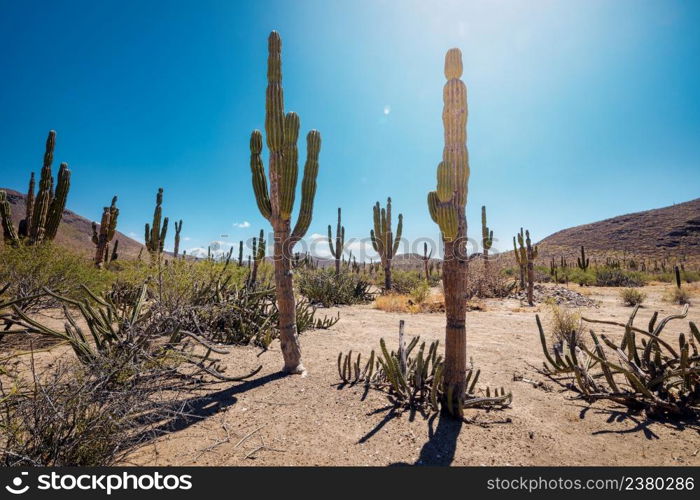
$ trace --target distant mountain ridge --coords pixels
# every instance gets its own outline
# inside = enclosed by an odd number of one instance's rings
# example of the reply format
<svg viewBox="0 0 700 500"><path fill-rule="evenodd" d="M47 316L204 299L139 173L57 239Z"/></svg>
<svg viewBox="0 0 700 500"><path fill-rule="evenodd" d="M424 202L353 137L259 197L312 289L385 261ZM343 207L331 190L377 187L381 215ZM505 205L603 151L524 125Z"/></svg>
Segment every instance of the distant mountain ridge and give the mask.
<svg viewBox="0 0 700 500"><path fill-rule="evenodd" d="M559 256L572 257L579 254L582 244L591 256L624 253L655 259L677 259L686 258L693 261L700 259L700 198L670 206L627 214L558 231L539 242L540 259Z"/></svg>

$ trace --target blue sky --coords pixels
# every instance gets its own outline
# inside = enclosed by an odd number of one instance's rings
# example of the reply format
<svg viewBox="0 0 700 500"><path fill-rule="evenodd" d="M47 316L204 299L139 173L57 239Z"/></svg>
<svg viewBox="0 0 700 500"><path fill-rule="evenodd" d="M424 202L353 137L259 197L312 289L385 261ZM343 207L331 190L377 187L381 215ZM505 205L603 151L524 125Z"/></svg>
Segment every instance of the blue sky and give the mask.
<svg viewBox="0 0 700 500"><path fill-rule="evenodd" d="M286 109L300 114L302 134L315 127L323 137L314 218L308 235L323 234L341 205L348 237L368 237L373 203L391 196L395 213L404 212L406 238L437 237L438 232L428 215L425 196L435 185L435 170L443 148L441 120L444 52L455 45L463 52L470 111L468 128L471 165L468 208L470 236L479 235L481 204L487 205L490 225L499 240L494 247L508 250L512 235L524 224L537 240L563 228L621 214L689 200L700 195L700 39L696 32L700 3L673 1L357 1L99 1L41 2L0 0L0 152L0 185L24 191L30 170L39 171L47 130L57 129L56 162L67 161L73 172L68 208L95 220L114 194L119 195L120 231L142 238L143 224L151 218L156 188L165 188L164 212L172 219L183 218L186 248L203 247L215 240L239 241L270 227L257 211L250 182L248 141L252 128L263 128L267 33L276 28L282 36ZM306 155L301 141L300 164Z"/></svg>

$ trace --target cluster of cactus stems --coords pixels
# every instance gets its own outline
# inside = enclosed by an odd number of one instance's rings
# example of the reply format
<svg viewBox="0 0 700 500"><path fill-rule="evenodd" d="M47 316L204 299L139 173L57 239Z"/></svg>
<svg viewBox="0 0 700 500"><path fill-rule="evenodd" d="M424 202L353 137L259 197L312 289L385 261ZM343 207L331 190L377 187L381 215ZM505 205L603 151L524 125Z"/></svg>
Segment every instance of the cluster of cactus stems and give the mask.
<svg viewBox="0 0 700 500"><path fill-rule="evenodd" d="M174 250L174 258L177 258L179 253L180 238L180 234L182 229L183 220L179 220L179 222L175 222L175 227Z"/></svg>
<svg viewBox="0 0 700 500"><path fill-rule="evenodd" d="M482 243L484 262L485 267L488 268L489 251L492 246L493 242L493 232L487 225L486 211L486 207L482 205L481 211L482 239Z"/></svg>
<svg viewBox="0 0 700 500"><path fill-rule="evenodd" d="M331 225L328 225L328 240L331 253L335 260L335 270L336 276L340 274L340 267L341 259L343 256L343 251L345 243L345 228L341 224L341 209L339 206L338 211L336 233L335 239L333 239Z"/></svg>
<svg viewBox="0 0 700 500"><path fill-rule="evenodd" d="M156 206L154 212L152 224L145 223L145 245L151 256L152 262L159 262L164 249L165 240L169 222L168 217L162 218L163 189L159 188L156 198Z"/></svg>
<svg viewBox="0 0 700 500"><path fill-rule="evenodd" d="M636 411L645 410L649 416L659 417L666 416L693 418L700 416L700 357L697 346L700 342L700 332L693 322L689 322L689 333L679 333L677 347L660 338L669 321L686 318L688 310L687 304L680 314L671 315L657 322L658 312L653 313L646 329L635 327L634 322L639 306L634 309L627 323L581 317L584 322L617 326L624 329L622 340L618 345L603 334L599 338L594 331L590 330L593 345L589 348L585 343L565 341L551 352L548 347L540 319L536 316L542 346L545 357L544 372L551 375L564 373L573 375L576 389L587 402L605 399L624 405Z"/></svg>
<svg viewBox="0 0 700 500"><path fill-rule="evenodd" d="M119 210L116 206L117 196L114 196L109 207L104 207L98 232L98 226L94 221L92 224L92 241L96 248L94 262L97 267L101 267L111 261L117 258L118 239L115 243L111 256L109 252L109 245L114 238L116 232Z"/></svg>
<svg viewBox="0 0 700 500"><path fill-rule="evenodd" d="M260 229L259 237L254 237L252 243L252 267L249 275L248 282L249 286L254 286L257 282L257 278L260 264L264 261L266 254L266 242L264 238L264 230Z"/></svg>
<svg viewBox="0 0 700 500"><path fill-rule="evenodd" d="M41 169L38 189L35 196L35 175L31 172L26 202L25 217L20 222L16 230L13 224L10 206L5 191L0 191L0 221L2 225L4 241L13 246L24 244L32 245L55 239L62 217L70 187L70 179L71 173L66 163L61 163L55 183L52 171L52 167L55 145L56 133L52 130L48 135L46 143L42 169Z"/></svg>
<svg viewBox="0 0 700 500"><path fill-rule="evenodd" d="M459 398L453 391L452 386L445 384L444 374L445 368L443 359L438 353L439 341L434 341L428 346L417 337L413 337L406 346L403 333L403 321L400 321L398 351L389 351L384 339L380 338L380 350L377 355L373 349L365 363L360 352L354 358L351 350L347 354L340 352L337 359L338 372L342 383L351 385L362 383L369 387L387 392L395 404L413 407L426 407L436 412L442 408L457 417L463 417L463 408L503 408L509 406L513 396L502 388L492 390L488 388L477 395L476 386L481 371L471 368L466 370L464 394ZM417 350L415 356L410 355Z"/></svg>
<svg viewBox="0 0 700 500"><path fill-rule="evenodd" d="M373 217L374 227L370 232L373 249L379 255L384 271L385 287L385 291L391 291L392 287L392 278L391 273L392 261L398 249L402 233L403 223L403 215L399 213L397 227L395 236L392 229L391 213L391 198L387 198L387 203L385 208L381 208L380 203L377 201L373 208Z"/></svg>
<svg viewBox="0 0 700 500"><path fill-rule="evenodd" d="M467 232L466 210L468 183L470 173L468 156L466 127L468 114L467 89L461 78L463 69L461 51L454 47L446 53L444 72L447 80L443 90L443 108L444 144L442 160L437 167L437 190L429 192L427 201L431 218L440 228L444 244L443 282L446 314L446 330L444 383L446 387L445 394L454 394L449 406L450 413L460 410L466 393L466 306L468 257L466 248Z"/></svg>
<svg viewBox="0 0 700 500"><path fill-rule="evenodd" d="M580 248L580 253L581 253L580 257L577 258L577 264L579 268L585 272L589 267L590 258L587 258L585 253L585 249L583 245Z"/></svg>
<svg viewBox="0 0 700 500"><path fill-rule="evenodd" d="M520 277L521 289L527 289L527 301L530 306L534 306L534 262L538 255L538 247L532 245L529 230L524 231L521 229L517 236L517 247L516 244L516 239L514 236L514 252L516 260L520 270Z"/></svg>
<svg viewBox="0 0 700 500"><path fill-rule="evenodd" d="M291 261L294 246L306 233L311 222L318 170L318 159L321 143L320 133L314 129L307 134L307 156L301 187L302 198L298 218L293 230L291 228L291 218L295 200L298 172L298 153L297 142L299 130L299 116L293 112L285 113L282 83L281 38L274 30L268 38L268 60L265 123L266 141L269 151L269 176L266 177L262 159L262 134L258 129L252 133L250 141L252 182L257 204L261 214L270 222L274 232L274 255L276 294L278 303L280 339L285 372L304 374L305 370L301 360L301 351L296 323Z"/></svg>

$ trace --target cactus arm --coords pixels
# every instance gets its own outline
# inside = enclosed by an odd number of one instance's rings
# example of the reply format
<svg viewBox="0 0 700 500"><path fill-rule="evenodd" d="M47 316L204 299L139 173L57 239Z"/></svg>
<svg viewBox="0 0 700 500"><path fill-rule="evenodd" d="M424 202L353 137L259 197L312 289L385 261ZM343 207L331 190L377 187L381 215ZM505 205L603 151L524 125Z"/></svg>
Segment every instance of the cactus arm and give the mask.
<svg viewBox="0 0 700 500"><path fill-rule="evenodd" d="M250 160L250 165L252 176L252 182L255 196L258 208L262 216L269 220L271 219L271 206L266 175L261 157L262 145L262 133L258 130L254 130L251 135L250 144L251 155Z"/></svg>
<svg viewBox="0 0 700 500"><path fill-rule="evenodd" d="M321 144L321 135L317 130L311 130L307 136L307 158L304 169L304 173L302 183L302 195L300 211L297 222L292 232L291 239L293 244L300 240L306 233L311 222L314 201L316 189L316 181L319 167L318 160Z"/></svg>
<svg viewBox="0 0 700 500"><path fill-rule="evenodd" d="M403 220L403 215L399 213L396 235L393 244L392 252L392 256L395 256L399 246L402 234Z"/></svg>
<svg viewBox="0 0 700 500"><path fill-rule="evenodd" d="M49 206L46 223L45 235L45 239L49 240L53 240L57 233L62 217L70 187L70 179L71 173L66 163L62 163L59 168L58 181L54 195Z"/></svg>
<svg viewBox="0 0 700 500"><path fill-rule="evenodd" d="M290 112L285 116L284 129L284 143L282 169L280 177L281 186L280 193L281 200L280 207L280 215L282 219L286 220L290 219L294 203L298 174L298 151L297 144L299 129L299 118L296 113Z"/></svg>

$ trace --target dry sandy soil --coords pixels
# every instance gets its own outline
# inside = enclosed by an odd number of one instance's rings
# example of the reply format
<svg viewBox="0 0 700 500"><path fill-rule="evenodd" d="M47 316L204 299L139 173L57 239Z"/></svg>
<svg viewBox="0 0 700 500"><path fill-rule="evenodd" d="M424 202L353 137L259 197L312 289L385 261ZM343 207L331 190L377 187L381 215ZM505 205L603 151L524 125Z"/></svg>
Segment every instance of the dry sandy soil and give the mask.
<svg viewBox="0 0 700 500"><path fill-rule="evenodd" d="M466 415L476 423L457 423L451 419L392 409L383 393L340 385L335 362L339 351L353 350L368 355L383 336L391 346L397 344L399 319L406 320L406 333L430 340L443 338L445 315L385 313L367 305L327 310L334 315L340 310L341 321L329 330L312 331L301 335L304 360L309 376L280 377L281 356L278 343L257 359L255 349L235 348L227 358L228 373L240 373L262 362L264 369L249 381L212 385L205 392L193 396L191 416L173 423L176 430L132 452L127 463L143 465L406 465L700 465L700 425L696 423L672 423L647 420L643 415L633 415L611 402L600 402L590 406L537 371L543 359L534 317L536 311L547 315L546 305L528 309L515 300L486 300L486 310L468 312L468 350L476 366L482 370L480 384L509 387L515 397L511 408L500 411L471 410ZM587 317L626 321L631 310L620 303L617 290L591 287L582 290L600 305L582 310ZM660 298L669 285L657 285L644 287L649 297L637 320L643 326L656 308L662 316L680 310ZM687 330L686 319L667 326L667 335ZM700 309L691 306L688 319L700 322ZM598 325L597 332L617 333L618 328Z"/></svg>

